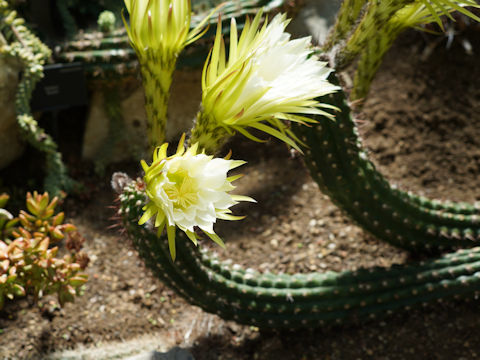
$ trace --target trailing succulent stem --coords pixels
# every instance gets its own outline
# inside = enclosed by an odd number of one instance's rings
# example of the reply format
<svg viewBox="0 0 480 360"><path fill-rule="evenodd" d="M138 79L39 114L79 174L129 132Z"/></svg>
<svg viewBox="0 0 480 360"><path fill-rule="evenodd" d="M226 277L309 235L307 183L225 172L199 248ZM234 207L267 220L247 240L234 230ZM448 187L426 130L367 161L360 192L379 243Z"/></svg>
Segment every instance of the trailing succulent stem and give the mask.
<svg viewBox="0 0 480 360"><path fill-rule="evenodd" d="M177 232L177 257L175 261L171 260L166 238L157 236L151 229L137 224L145 198L143 182L134 182L124 179L119 211L124 217L125 226L146 265L161 279L191 303L227 319L261 327L289 328L312 327L370 317L371 318L400 309L408 309L412 306L432 301L456 297L469 297L480 291L480 248L459 251L434 260L403 266L395 265L389 268L376 268L354 271L301 274L292 275L264 273L244 269L228 262L220 262L206 252L201 253L181 231Z"/></svg>
<svg viewBox="0 0 480 360"><path fill-rule="evenodd" d="M18 123L26 139L31 145L45 154L46 158L46 170L45 187L50 193L55 194L62 190L70 191L75 183L68 177L66 168L62 160L61 154L57 150L57 146L53 139L41 128L31 114L29 102L36 84L43 76L43 65L50 55L50 50L23 25L24 20L17 17L16 12L9 9L8 4L4 1L0 1L0 33L5 42L0 46L0 54L5 54L19 59L23 67L22 77L19 83L15 103Z"/></svg>
<svg viewBox="0 0 480 360"><path fill-rule="evenodd" d="M339 92L321 100L336 106L340 109L334 121L318 118L319 122L310 128L295 126L293 130L308 147L304 149L306 162L312 175L319 185L322 191L329 195L333 201L363 227L379 238L399 247L418 252L440 251L460 246L465 247L475 246L480 240L480 204L442 202L421 197L396 189L376 170L362 146L355 123L343 92Z"/></svg>

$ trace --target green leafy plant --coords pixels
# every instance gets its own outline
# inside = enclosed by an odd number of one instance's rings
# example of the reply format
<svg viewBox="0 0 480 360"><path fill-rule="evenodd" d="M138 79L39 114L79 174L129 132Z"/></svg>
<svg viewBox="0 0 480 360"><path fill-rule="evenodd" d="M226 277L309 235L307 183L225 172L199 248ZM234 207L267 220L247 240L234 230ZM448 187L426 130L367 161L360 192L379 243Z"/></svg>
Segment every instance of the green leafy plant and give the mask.
<svg viewBox="0 0 480 360"><path fill-rule="evenodd" d="M88 279L88 275L82 272L88 264L88 256L81 251L84 240L77 231L75 226L64 222L64 212L54 213L58 202L58 197L51 200L46 192L42 195L35 192L27 194L26 206L28 211L21 210L16 219L4 209L9 196L5 194L0 195L0 229L1 233L0 244L0 310L3 306L6 298L11 299L29 294L33 296L35 300L44 295L57 294L60 305L74 301L74 297L82 292L82 287ZM61 258L57 257L59 249L57 245L61 240L65 240L65 246L68 253Z"/></svg>

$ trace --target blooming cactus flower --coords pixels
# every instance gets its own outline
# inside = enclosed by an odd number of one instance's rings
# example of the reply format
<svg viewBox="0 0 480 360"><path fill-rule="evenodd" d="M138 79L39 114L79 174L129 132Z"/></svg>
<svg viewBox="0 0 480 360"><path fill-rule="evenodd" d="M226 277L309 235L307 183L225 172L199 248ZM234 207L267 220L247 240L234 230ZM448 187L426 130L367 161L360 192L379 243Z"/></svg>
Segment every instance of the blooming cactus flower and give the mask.
<svg viewBox="0 0 480 360"><path fill-rule="evenodd" d="M164 142L167 117L167 107L173 74L178 56L185 46L197 40L206 30L205 25L212 13L218 9L217 7L190 32L191 12L191 5L190 0L124 0L129 16L129 24L123 19L130 41L137 54L141 68L145 93L146 109L149 124L149 142L152 149Z"/></svg>
<svg viewBox="0 0 480 360"><path fill-rule="evenodd" d="M228 60L222 35L221 25L219 21L214 46L204 66L202 78L202 110L198 116L196 126L192 132L192 140L197 141L209 151L214 151L222 142L222 138L237 131L254 140L260 140L245 129L252 128L265 132L282 140L293 147L298 148L296 144L297 139L282 120L288 120L302 123L313 122L306 114L320 114L331 118L332 115L321 109L330 107L315 100L316 98L336 91L338 87L329 83L327 79L331 71L324 62L319 61L312 53L309 37L294 40L284 31L289 21L284 14L279 14L267 25L260 26L262 12L259 12L251 23L248 19L240 37L238 37L235 19L231 20L230 44Z"/></svg>
<svg viewBox="0 0 480 360"><path fill-rule="evenodd" d="M228 171L244 164L244 161L217 158L201 153L197 153L198 145L196 144L185 150L184 145L185 136L182 136L175 154L167 158L167 150L168 144L164 144L155 150L152 163L149 167L143 160L142 165L145 172L146 193L151 201L143 208L145 212L139 221L140 226L155 216L154 224L160 235L166 225L169 245L172 259L175 259L175 226L186 233L190 240L197 245L197 236L194 231L195 226L199 228L210 238L224 248L223 242L213 229L213 225L217 219L232 220L239 220L244 218L232 215L229 208L241 201L255 201L247 196L233 195L228 193L235 188L231 183L240 176L227 177Z"/></svg>

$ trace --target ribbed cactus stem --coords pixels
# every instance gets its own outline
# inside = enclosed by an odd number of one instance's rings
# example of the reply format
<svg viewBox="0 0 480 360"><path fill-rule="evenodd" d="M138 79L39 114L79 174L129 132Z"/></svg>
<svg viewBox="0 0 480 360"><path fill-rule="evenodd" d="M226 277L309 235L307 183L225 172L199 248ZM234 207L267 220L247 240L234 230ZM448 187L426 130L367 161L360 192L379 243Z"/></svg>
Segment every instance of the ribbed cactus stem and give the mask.
<svg viewBox="0 0 480 360"><path fill-rule="evenodd" d="M323 98L322 102L336 105L340 110L336 115L335 121L319 118L319 123L309 128L298 126L293 127L294 132L309 147L304 149L305 159L313 178L317 181L320 187L331 199L360 225L378 237L395 245L408 249L431 252L459 246L470 247L478 243L480 239L480 205L449 202L444 203L407 193L393 187L375 168L363 149L350 109L342 92Z"/></svg>
<svg viewBox="0 0 480 360"><path fill-rule="evenodd" d="M367 8L359 24L355 29L351 36L346 40L346 44L336 56L337 70L348 66L363 50L371 40L376 38L377 34L388 22L394 15L399 10L413 1L414 0L398 0L388 1L374 0L368 2Z"/></svg>
<svg viewBox="0 0 480 360"><path fill-rule="evenodd" d="M107 37L104 33L100 33L96 36L91 36L88 38L76 39L68 42L63 46L61 50L62 52L71 51L82 51L92 49L102 50L103 49L111 49L130 48L128 36L127 37L124 28L121 33L109 33Z"/></svg>
<svg viewBox="0 0 480 360"><path fill-rule="evenodd" d="M152 150L156 147L161 145L165 140L168 104L170 93L170 89L176 62L176 58L172 58L167 62L160 57L157 57L155 53L147 51L146 58L139 58L145 96L145 106L148 122L148 131L149 143Z"/></svg>
<svg viewBox="0 0 480 360"><path fill-rule="evenodd" d="M65 62L69 62L80 61L86 63L97 63L101 62L116 63L130 61L136 58L134 50L130 49L119 48L113 49L87 49L63 52L57 55L57 58L61 61Z"/></svg>
<svg viewBox="0 0 480 360"><path fill-rule="evenodd" d="M394 26L388 24L376 33L376 37L372 41L368 41L360 56L355 72L354 85L350 95L352 101L365 98L367 95L374 77L382 62L384 56L400 33L399 29Z"/></svg>
<svg viewBox="0 0 480 360"><path fill-rule="evenodd" d="M323 51L328 51L340 41L346 38L349 33L351 32L355 25L362 9L368 1L364 0L344 0L341 5L334 27L331 29L327 39L323 47Z"/></svg>
<svg viewBox="0 0 480 360"><path fill-rule="evenodd" d="M138 64L136 54L132 48L125 29L122 28L107 34L96 32L87 32L81 35L77 34L76 38L65 43L54 55L56 62L68 62L79 61L84 63L87 75L93 78L116 78L134 75L138 69ZM223 28L225 32L229 31L231 17L235 17L240 27L245 21L247 15L253 16L261 7L265 13L276 10L288 8L289 4L282 0L271 0L267 1L261 0L241 0L239 1L226 1L222 8ZM199 67L203 65L202 59L207 56L210 45L210 41L197 41L194 46L183 52L178 60L178 66ZM192 15L191 28L195 28L208 12L208 8L218 5L221 1L198 0L193 2L192 9L195 15ZM213 16L209 21L213 25L218 19ZM212 34L208 31L207 36Z"/></svg>
<svg viewBox="0 0 480 360"><path fill-rule="evenodd" d="M408 309L412 306L453 297L475 295L480 290L480 248L459 251L434 260L404 265L395 265L389 268L376 268L351 271L288 275L284 274L263 274L253 270L244 270L240 266L217 260L205 250L201 254L181 232L177 232L177 258L175 262L171 261L167 240L162 237L158 238L152 230L136 225L145 197L139 183L131 182L122 190L119 212L124 216L125 225L142 257L155 274L193 304L227 319L260 327L293 328L318 326L387 314L395 310Z"/></svg>

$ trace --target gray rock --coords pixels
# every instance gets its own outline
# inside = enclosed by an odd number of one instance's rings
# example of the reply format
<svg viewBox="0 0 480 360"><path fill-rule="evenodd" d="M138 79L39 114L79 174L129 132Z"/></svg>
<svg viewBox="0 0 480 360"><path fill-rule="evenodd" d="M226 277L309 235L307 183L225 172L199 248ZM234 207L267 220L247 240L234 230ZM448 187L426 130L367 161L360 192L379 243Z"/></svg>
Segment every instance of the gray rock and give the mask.
<svg viewBox="0 0 480 360"><path fill-rule="evenodd" d="M304 5L295 18L290 24L287 30L297 37L312 36L312 41L317 44L320 44L324 42L328 33L329 28L334 24L337 13L340 7L341 1L337 0L306 0Z"/></svg>
<svg viewBox="0 0 480 360"><path fill-rule="evenodd" d="M109 162L115 162L134 159L136 154L140 154L147 149L146 124L146 116L144 108L144 96L140 81L132 86L126 83L121 85L120 93L121 101L121 110L123 118L123 131L119 132L120 137L113 142L115 144L113 149L109 149ZM98 89L92 95L90 103L90 107L84 135L82 153L84 159L95 160L102 149L110 134L110 120L105 109L105 102L103 94L103 89Z"/></svg>
<svg viewBox="0 0 480 360"><path fill-rule="evenodd" d="M144 155L147 149L147 134L146 129L147 119L145 110L144 93L140 81L125 83L121 90L122 110L126 135L114 146L110 161L114 162L135 159ZM168 113L167 133L166 135L167 141L177 138L181 133L189 131L193 124L193 119L198 110L201 99L201 69L195 70L183 70L177 71L174 75ZM109 134L109 120L104 107L104 101L102 90L98 90L93 93L84 136L82 154L84 159L95 160Z"/></svg>
<svg viewBox="0 0 480 360"><path fill-rule="evenodd" d="M174 75L172 86L172 90L168 112L169 123L167 125L167 141L173 139L185 132L189 131L193 125L193 120L197 113L201 102L201 78L202 68L196 69L178 69Z"/></svg>

